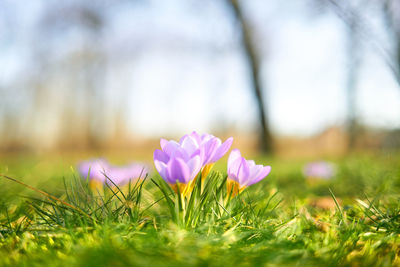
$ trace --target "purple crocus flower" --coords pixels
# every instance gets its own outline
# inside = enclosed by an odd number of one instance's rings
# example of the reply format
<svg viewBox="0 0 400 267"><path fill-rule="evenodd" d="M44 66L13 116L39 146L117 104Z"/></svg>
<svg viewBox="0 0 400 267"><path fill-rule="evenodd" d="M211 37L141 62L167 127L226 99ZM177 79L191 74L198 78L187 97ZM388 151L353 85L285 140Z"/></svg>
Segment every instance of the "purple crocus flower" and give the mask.
<svg viewBox="0 0 400 267"><path fill-rule="evenodd" d="M163 179L177 192L177 183L180 183L180 192L186 195L191 187L190 185L202 167L202 160L204 157L204 151L196 146L195 141L190 138L181 144L174 141L168 141L162 138L160 142L162 150L156 149L154 152L154 163L157 170Z"/></svg>
<svg viewBox="0 0 400 267"><path fill-rule="evenodd" d="M271 170L271 166L256 165L253 160L247 160L243 157L238 149L234 149L230 154L228 161L228 169L227 167L228 179L227 183L228 191L228 195L232 194L233 197L240 193L248 186L255 184L263 179L269 174Z"/></svg>
<svg viewBox="0 0 400 267"><path fill-rule="evenodd" d="M200 135L194 130L191 134L183 136L180 141L181 146L189 147L192 149L199 148L204 151L204 156L202 159L202 165L203 169L202 174L202 179L206 178L211 169L216 161L218 161L221 157L225 155L232 145L233 139L232 137L228 138L224 143L218 138L212 135L207 133Z"/></svg>
<svg viewBox="0 0 400 267"><path fill-rule="evenodd" d="M305 176L311 178L328 179L332 178L335 174L336 172L334 164L324 161L319 161L317 162L311 162L305 165L303 169L303 172Z"/></svg>
<svg viewBox="0 0 400 267"><path fill-rule="evenodd" d="M110 164L104 159L95 159L80 163L78 166L78 170L80 174L83 178L89 177L89 184L92 189L100 188L104 183L111 185L116 185L121 186L128 183L132 180L145 177L148 172L148 168L144 164L136 163L132 163L128 165L124 166L115 166Z"/></svg>

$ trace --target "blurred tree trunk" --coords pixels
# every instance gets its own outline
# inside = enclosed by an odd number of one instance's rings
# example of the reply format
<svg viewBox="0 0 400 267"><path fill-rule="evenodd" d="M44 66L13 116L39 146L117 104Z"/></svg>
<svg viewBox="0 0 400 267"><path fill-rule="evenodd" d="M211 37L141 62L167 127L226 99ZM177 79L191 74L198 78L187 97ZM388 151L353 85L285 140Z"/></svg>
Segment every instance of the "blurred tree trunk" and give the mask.
<svg viewBox="0 0 400 267"><path fill-rule="evenodd" d="M272 143L272 137L269 126L268 120L266 114L266 108L263 101L263 97L260 78L259 76L260 72L260 61L253 43L252 32L250 26L246 20L244 16L241 8L237 0L227 0L239 25L239 30L241 34L241 41L244 49L244 53L248 61L250 76L251 74L252 85L253 91L257 102L260 132L260 147L263 153L272 153L273 148Z"/></svg>

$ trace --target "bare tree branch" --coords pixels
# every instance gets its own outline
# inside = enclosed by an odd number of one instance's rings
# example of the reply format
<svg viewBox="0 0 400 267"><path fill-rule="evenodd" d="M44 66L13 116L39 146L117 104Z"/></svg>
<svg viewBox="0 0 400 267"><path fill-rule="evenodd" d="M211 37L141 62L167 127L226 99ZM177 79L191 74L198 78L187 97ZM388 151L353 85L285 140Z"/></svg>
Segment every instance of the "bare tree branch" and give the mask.
<svg viewBox="0 0 400 267"><path fill-rule="evenodd" d="M375 51L384 61L392 73L394 77L400 88L400 40L397 50L399 51L394 51L394 53L385 47L381 44L368 26L366 22L362 17L357 15L357 13L351 5L349 5L347 1L335 0L326 0L327 2L338 17L342 19L344 23L345 23L349 26L356 24L357 29L361 39L366 43L370 45Z"/></svg>

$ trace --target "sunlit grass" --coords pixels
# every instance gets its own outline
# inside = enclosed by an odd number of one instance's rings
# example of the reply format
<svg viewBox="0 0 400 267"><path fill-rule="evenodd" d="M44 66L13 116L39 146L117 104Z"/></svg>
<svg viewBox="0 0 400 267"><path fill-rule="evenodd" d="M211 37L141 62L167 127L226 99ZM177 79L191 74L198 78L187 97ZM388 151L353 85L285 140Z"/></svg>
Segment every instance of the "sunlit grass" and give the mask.
<svg viewBox="0 0 400 267"><path fill-rule="evenodd" d="M1 172L51 194L74 207L67 206L61 202L47 197L4 179L0 181L1 188L0 237L0 261L2 265L43 266L123 266L127 265L146 266L153 264L158 266L209 265L213 266L228 265L256 266L263 265L364 266L399 265L400 203L400 167L396 155L355 155L333 161L338 165L337 175L330 180L309 182L302 174L302 167L306 160L291 161L260 157L255 161L272 165L273 171L265 180L248 188L236 198L227 201L225 184L226 172L224 164L218 164L202 186L204 190L193 190L192 195L181 200L158 175L154 174L127 187L106 186L101 194L91 191L86 184L67 164L55 170L51 162L34 164L36 159L15 161Z"/></svg>

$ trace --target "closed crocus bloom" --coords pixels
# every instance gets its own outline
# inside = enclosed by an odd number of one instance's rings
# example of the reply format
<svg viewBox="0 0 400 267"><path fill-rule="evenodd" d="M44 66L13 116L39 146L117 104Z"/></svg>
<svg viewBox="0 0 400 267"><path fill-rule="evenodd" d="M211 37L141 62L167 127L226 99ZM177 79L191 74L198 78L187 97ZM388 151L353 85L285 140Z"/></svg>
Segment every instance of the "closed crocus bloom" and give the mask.
<svg viewBox="0 0 400 267"><path fill-rule="evenodd" d="M228 178L227 182L228 194L233 197L242 192L246 187L256 183L263 179L269 174L271 170L271 166L256 165L253 160L247 160L243 157L238 149L234 149L230 154L228 161L228 169L227 167Z"/></svg>
<svg viewBox="0 0 400 267"><path fill-rule="evenodd" d="M162 150L157 149L154 153L154 163L157 170L163 179L172 187L175 192L178 192L177 184L178 182L180 186L179 190L184 196L192 190L191 183L200 171L202 160L204 156L204 152L195 146L194 140L189 140L182 144L172 141L167 141L161 138L161 146Z"/></svg>
<svg viewBox="0 0 400 267"><path fill-rule="evenodd" d="M183 146L189 144L193 147L198 148L204 151L204 156L202 159L202 168L203 166L202 174L202 178L205 179L216 161L218 161L221 157L225 155L232 145L233 139L232 137L228 138L224 143L218 138L212 135L207 133L200 135L196 132L194 130L191 134L183 136L180 141L180 144Z"/></svg>
<svg viewBox="0 0 400 267"><path fill-rule="evenodd" d="M108 171L110 167L109 163L104 159L95 159L91 160L82 162L78 165L78 170L80 174L83 178L89 178L89 185L91 189L95 190L101 188L107 178L106 177Z"/></svg>

